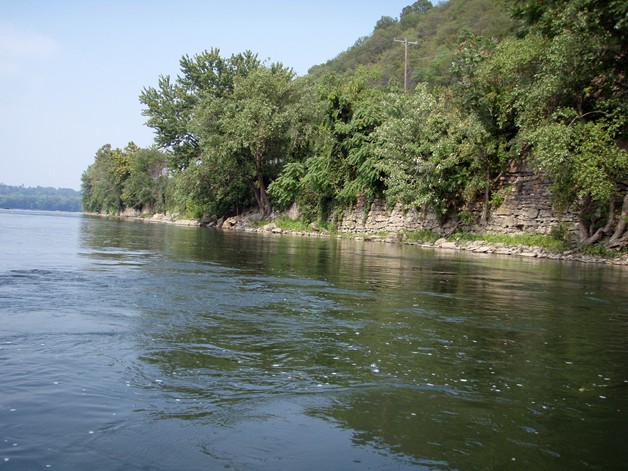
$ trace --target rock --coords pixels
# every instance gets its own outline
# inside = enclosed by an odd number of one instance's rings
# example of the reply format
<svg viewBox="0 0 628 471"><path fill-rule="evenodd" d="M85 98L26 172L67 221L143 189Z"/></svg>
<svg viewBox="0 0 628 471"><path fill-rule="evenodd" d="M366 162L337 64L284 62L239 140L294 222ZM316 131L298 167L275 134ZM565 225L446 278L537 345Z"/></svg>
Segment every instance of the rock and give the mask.
<svg viewBox="0 0 628 471"><path fill-rule="evenodd" d="M200 225L202 226L206 226L215 225L217 220L218 219L216 215L203 215L203 216L200 221Z"/></svg>
<svg viewBox="0 0 628 471"><path fill-rule="evenodd" d="M226 219L223 223L221 227L224 229L233 229L237 225L239 221L239 217L235 216Z"/></svg>
<svg viewBox="0 0 628 471"><path fill-rule="evenodd" d="M400 233L389 233L386 238L385 241L388 243L401 243L402 241L402 237Z"/></svg>
<svg viewBox="0 0 628 471"><path fill-rule="evenodd" d="M529 219L535 219L539 216L540 210L537 208L531 208L526 211L525 216Z"/></svg>
<svg viewBox="0 0 628 471"><path fill-rule="evenodd" d="M483 245L476 247L475 252L478 253L484 253L493 252L495 251L494 247L492 247L489 245Z"/></svg>

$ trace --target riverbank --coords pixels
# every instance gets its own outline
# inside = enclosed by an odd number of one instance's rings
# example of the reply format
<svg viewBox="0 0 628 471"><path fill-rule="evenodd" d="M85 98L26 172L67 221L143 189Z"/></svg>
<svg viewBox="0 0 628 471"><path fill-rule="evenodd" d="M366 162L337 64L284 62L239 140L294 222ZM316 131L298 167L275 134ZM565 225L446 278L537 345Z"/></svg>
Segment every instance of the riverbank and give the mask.
<svg viewBox="0 0 628 471"><path fill-rule="evenodd" d="M479 254L487 254L513 256L524 258L532 258L571 261L575 262L604 264L628 266L628 254L623 254L611 257L581 253L574 250L562 251L556 251L537 246L523 245L511 245L503 243L495 243L478 240L471 241L456 239L455 235L448 238L440 238L433 242L409 240L403 232L382 235L378 234L348 234L328 233L315 230L307 231L284 230L271 223L258 228L250 226L226 228L229 230L242 230L248 232L265 233L312 237L330 237L345 238L370 242L412 245L425 248L464 251Z"/></svg>
<svg viewBox="0 0 628 471"><path fill-rule="evenodd" d="M445 250L455 250L481 254L487 254L528 258L559 260L574 262L628 266L628 253L607 256L580 252L576 250L554 250L532 245L496 243L479 240L466 240L455 235L434 240L416 240L408 233L404 231L371 233L352 233L327 231L314 224L309 225L306 230L286 229L272 221L277 219L277 214L267 223L263 223L260 213L250 212L228 218L180 219L173 215L167 214L143 214L130 211L126 211L118 216L120 218L155 223L163 223L181 226L206 227L228 231L239 231L279 236L286 235L305 237L342 238L360 241L410 245L426 248Z"/></svg>

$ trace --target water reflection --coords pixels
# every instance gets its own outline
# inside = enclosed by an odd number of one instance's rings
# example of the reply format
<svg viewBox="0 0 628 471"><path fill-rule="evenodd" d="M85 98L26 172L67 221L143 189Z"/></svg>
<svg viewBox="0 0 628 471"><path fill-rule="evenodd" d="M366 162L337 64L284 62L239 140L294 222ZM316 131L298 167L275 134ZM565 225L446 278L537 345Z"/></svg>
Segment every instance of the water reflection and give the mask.
<svg viewBox="0 0 628 471"><path fill-rule="evenodd" d="M276 443L290 443L293 452L305 450L308 443L326 443L325 436L337 436L339 444L329 456L356 468L365 459L384 467L423 467L433 469L499 469L511 465L535 469L620 468L628 457L621 441L628 422L628 369L626 363L628 329L627 272L619 268L490 257L340 240L278 237L102 220L85 220L81 227L81 242L86 259L123 277L127 304L142 311L134 326L137 361L132 368L131 384L146 395L144 410L156 421L185 421L196 429L210 426L216 440L201 442L203 453L222 461L230 459L244 467L264 468L253 449L269 463L290 452ZM261 446L262 434L271 439ZM237 436L238 444L227 444Z"/></svg>

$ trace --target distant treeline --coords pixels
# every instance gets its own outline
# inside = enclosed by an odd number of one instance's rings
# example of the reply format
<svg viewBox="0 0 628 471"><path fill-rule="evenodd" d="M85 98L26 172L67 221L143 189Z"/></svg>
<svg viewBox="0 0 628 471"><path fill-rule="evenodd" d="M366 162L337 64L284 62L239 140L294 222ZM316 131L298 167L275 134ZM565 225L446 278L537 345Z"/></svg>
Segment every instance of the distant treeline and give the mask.
<svg viewBox="0 0 628 471"><path fill-rule="evenodd" d="M61 211L77 212L81 211L81 193L75 190L67 188L36 187L12 186L0 184L0 208L19 209Z"/></svg>

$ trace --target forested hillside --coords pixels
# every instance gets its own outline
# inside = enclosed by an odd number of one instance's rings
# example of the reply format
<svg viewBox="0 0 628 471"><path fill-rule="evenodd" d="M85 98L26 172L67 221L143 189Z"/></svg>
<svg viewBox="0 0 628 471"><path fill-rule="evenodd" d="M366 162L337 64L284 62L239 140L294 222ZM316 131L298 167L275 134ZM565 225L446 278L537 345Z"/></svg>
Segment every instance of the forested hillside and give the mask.
<svg viewBox="0 0 628 471"><path fill-rule="evenodd" d="M262 62L250 51L224 58L216 48L181 58L178 77L161 76L156 87L145 87L140 97L148 124L156 133L155 147L140 150L133 144L122 150L104 144L83 176L83 206L90 211L118 212L126 207L157 211L169 211L190 217L209 215L227 216L255 206L264 214L298 203L303 220L334 223L342 209L361 199L380 200L436 213L442 222L453 221L461 227L485 223L502 198L494 185L507 167L520 162L551 178L554 207L580 212L579 244L603 243L608 247L620 249L628 244L628 180L627 123L628 3L620 0L507 0L503 3L483 0L451 0L434 8L427 0L420 0L405 8L398 19L383 17L370 35L325 65L314 67L306 77L296 77L288 66ZM409 46L410 83L406 92L403 86L404 51L400 36L418 44Z"/></svg>
<svg viewBox="0 0 628 471"><path fill-rule="evenodd" d="M12 186L0 184L0 208L15 209L43 210L60 211L70 211L72 212L81 211L81 193L71 189L61 188Z"/></svg>
<svg viewBox="0 0 628 471"><path fill-rule="evenodd" d="M404 44L399 41L405 38L411 43L408 48L408 88L413 89L419 82L426 82L432 85L450 85L453 79L451 63L460 46L462 39L467 35L473 34L495 39L501 39L515 33L517 24L508 11L509 5L502 0L461 0L445 2L434 6L427 0L420 0L405 8L400 14L399 18L383 17L377 22L371 35L357 39L354 45L326 63L310 69L309 74L314 77L321 77L331 72L348 76L352 75L360 68L370 71L380 85L385 85L391 82L403 84L405 63L404 54Z"/></svg>

